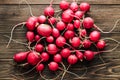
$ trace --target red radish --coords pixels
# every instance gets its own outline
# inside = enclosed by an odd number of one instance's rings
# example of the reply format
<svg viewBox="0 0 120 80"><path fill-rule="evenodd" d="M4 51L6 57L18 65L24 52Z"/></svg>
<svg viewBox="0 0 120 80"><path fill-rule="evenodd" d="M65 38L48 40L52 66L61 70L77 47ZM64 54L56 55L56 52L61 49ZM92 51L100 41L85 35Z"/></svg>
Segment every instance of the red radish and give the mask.
<svg viewBox="0 0 120 80"><path fill-rule="evenodd" d="M39 35L46 36L44 37L50 36L51 32L52 34L52 29L49 25L45 24L41 24L37 27L37 31Z"/></svg>
<svg viewBox="0 0 120 80"><path fill-rule="evenodd" d="M70 42L72 46L77 48L78 47L80 46L81 42L80 38L78 37L74 37L70 40L72 41Z"/></svg>
<svg viewBox="0 0 120 80"><path fill-rule="evenodd" d="M49 44L47 48L47 50L49 53L49 54L53 55L57 53L58 49L56 45L54 44Z"/></svg>
<svg viewBox="0 0 120 80"><path fill-rule="evenodd" d="M57 21L56 28L61 31L65 29L66 26L64 22L60 21L58 23Z"/></svg>
<svg viewBox="0 0 120 80"><path fill-rule="evenodd" d="M79 20L75 20L74 23L74 27L76 28L80 28L81 24Z"/></svg>
<svg viewBox="0 0 120 80"><path fill-rule="evenodd" d="M35 51L40 52L41 52L45 49L44 48L42 44L37 44L35 47Z"/></svg>
<svg viewBox="0 0 120 80"><path fill-rule="evenodd" d="M77 63L78 59L76 56L77 55L71 54L68 58L67 60L69 64L73 65L73 64Z"/></svg>
<svg viewBox="0 0 120 80"><path fill-rule="evenodd" d="M94 57L94 52L93 52L89 50L88 50L84 52L84 56L86 60L91 61Z"/></svg>
<svg viewBox="0 0 120 80"><path fill-rule="evenodd" d="M35 66L40 60L40 58L39 53L35 52L36 51L32 51L28 54L27 58L27 62L31 65Z"/></svg>
<svg viewBox="0 0 120 80"><path fill-rule="evenodd" d="M56 40L56 45L59 47L63 47L65 45L66 41L66 40L63 36L59 36Z"/></svg>
<svg viewBox="0 0 120 80"><path fill-rule="evenodd" d="M68 23L72 22L74 13L72 10L69 9L65 10L62 14L62 21L66 23Z"/></svg>
<svg viewBox="0 0 120 80"><path fill-rule="evenodd" d="M86 17L85 19L84 17L83 24L84 28L88 29L92 28L94 24L94 20L92 18L88 17Z"/></svg>
<svg viewBox="0 0 120 80"><path fill-rule="evenodd" d="M75 12L78 11L79 6L78 5L76 2L72 2L70 5L70 9Z"/></svg>
<svg viewBox="0 0 120 80"><path fill-rule="evenodd" d="M86 37L87 33L86 29L83 29L79 31L79 35L82 37Z"/></svg>
<svg viewBox="0 0 120 80"><path fill-rule="evenodd" d="M39 73L39 71L43 71L44 67L44 64L41 63L36 66L36 69Z"/></svg>
<svg viewBox="0 0 120 80"><path fill-rule="evenodd" d="M30 31L29 30L26 34L26 37L29 42L33 42L34 40L34 36L35 38L34 32Z"/></svg>
<svg viewBox="0 0 120 80"><path fill-rule="evenodd" d="M106 44L104 40L99 40L96 45L98 49L104 49L105 45Z"/></svg>
<svg viewBox="0 0 120 80"><path fill-rule="evenodd" d="M52 17L48 19L49 24L53 24L51 25L55 24L56 20L56 18L54 17Z"/></svg>
<svg viewBox="0 0 120 80"><path fill-rule="evenodd" d="M44 11L44 15L47 16L54 16L54 11L53 7L49 6L45 8Z"/></svg>
<svg viewBox="0 0 120 80"><path fill-rule="evenodd" d="M64 37L67 39L73 38L75 34L74 31L68 30L64 33Z"/></svg>
<svg viewBox="0 0 120 80"><path fill-rule="evenodd" d="M53 28L52 33L52 35L56 38L60 36L60 33L58 29L57 28Z"/></svg>
<svg viewBox="0 0 120 80"><path fill-rule="evenodd" d="M77 19L81 19L83 17L84 13L83 11L79 11L75 12L75 18Z"/></svg>
<svg viewBox="0 0 120 80"><path fill-rule="evenodd" d="M38 17L38 22L42 24L46 22L47 19L46 18L44 15L42 15Z"/></svg>
<svg viewBox="0 0 120 80"><path fill-rule="evenodd" d="M54 71L58 70L58 66L59 68L58 63L54 62L50 62L48 65L50 70L53 71Z"/></svg>
<svg viewBox="0 0 120 80"><path fill-rule="evenodd" d="M67 58L71 53L69 48L65 48L63 49L62 49L60 53L63 58Z"/></svg>
<svg viewBox="0 0 120 80"><path fill-rule="evenodd" d="M38 22L38 18L36 17L30 17L26 22L26 26L28 30L34 30L36 26L36 25Z"/></svg>
<svg viewBox="0 0 120 80"><path fill-rule="evenodd" d="M14 61L17 62L22 62L26 60L27 56L29 53L30 52L18 52L20 53L16 53L13 57Z"/></svg>
<svg viewBox="0 0 120 80"><path fill-rule="evenodd" d="M89 36L90 40L94 42L95 42L99 41L100 37L100 32L96 31L92 31Z"/></svg>
<svg viewBox="0 0 120 80"><path fill-rule="evenodd" d="M86 12L88 12L90 9L90 4L85 2L82 2L80 5L80 10Z"/></svg>
<svg viewBox="0 0 120 80"><path fill-rule="evenodd" d="M65 10L69 8L69 2L68 2L64 0L62 0L60 3L59 7L63 10Z"/></svg>
<svg viewBox="0 0 120 80"><path fill-rule="evenodd" d="M79 51L76 51L76 55L79 60L82 61L84 56L83 57L83 53Z"/></svg>
<svg viewBox="0 0 120 80"><path fill-rule="evenodd" d="M46 38L46 41L50 43L52 43L54 40L53 36L50 36Z"/></svg>
<svg viewBox="0 0 120 80"><path fill-rule="evenodd" d="M83 47L87 49L88 48L90 48L91 44L92 44L90 40L85 39L82 44L83 44Z"/></svg>
<svg viewBox="0 0 120 80"><path fill-rule="evenodd" d="M41 55L41 57L44 62L48 61L50 57L48 53L46 52L42 52Z"/></svg>
<svg viewBox="0 0 120 80"><path fill-rule="evenodd" d="M74 27L72 23L68 23L67 26L67 30L74 30Z"/></svg>
<svg viewBox="0 0 120 80"><path fill-rule="evenodd" d="M35 41L37 41L41 38L40 37L39 35L35 35Z"/></svg>
<svg viewBox="0 0 120 80"><path fill-rule="evenodd" d="M55 54L53 59L54 59L55 62L60 63L62 60L62 56L59 54Z"/></svg>

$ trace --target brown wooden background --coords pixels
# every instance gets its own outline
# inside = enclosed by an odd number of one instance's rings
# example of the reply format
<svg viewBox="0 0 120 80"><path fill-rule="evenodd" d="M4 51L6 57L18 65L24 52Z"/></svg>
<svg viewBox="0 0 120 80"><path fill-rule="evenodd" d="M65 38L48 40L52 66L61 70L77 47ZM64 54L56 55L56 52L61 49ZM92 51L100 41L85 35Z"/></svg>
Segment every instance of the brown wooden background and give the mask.
<svg viewBox="0 0 120 80"><path fill-rule="evenodd" d="M11 65L12 61L12 57L14 53L21 51L25 51L26 50L25 46L21 45L17 43L13 42L10 44L9 48L6 49L7 41L8 43L8 38L7 38L2 35L9 35L10 37L10 32L13 26L14 25L23 21L24 21L30 16L28 6L23 2L19 7L19 1L22 1L20 0L0 0L0 80L15 80L15 77L11 76L10 73L11 73L15 74L20 72L19 71ZM118 47L115 51L108 53L104 53L101 55L106 64L102 64L104 63L99 59L98 55L92 62L86 64L84 63L79 63L71 67L70 70L78 74L78 75L82 75L85 71L85 65L88 69L88 70L85 76L82 77L81 80L120 80L120 47ZM91 10L90 15L95 21L96 25L98 25L101 29L105 31L109 31L113 26L116 20L119 19L120 19L120 0L78 0L78 4L79 3L83 1L89 2L91 5ZM49 5L50 0L29 0L30 4L31 4L32 10L34 15L38 16L41 14L43 14L43 9L48 5ZM25 28L17 28L14 33L14 37L13 38L19 41L26 42L25 37ZM106 37L110 37L120 41L120 22L117 26L117 28L110 34L102 34L103 37L102 38ZM53 5L56 10L58 10L59 6L58 5L61 0L55 0ZM108 45L110 45L105 49L110 49L114 47L116 44L116 43L111 41ZM73 80L74 76L69 74L66 74L65 80ZM32 74L28 74L21 77L17 76L20 78L18 79L23 79L27 80L28 77L33 75L33 72ZM48 75L50 77L54 76L48 72L46 69L46 75ZM38 77L34 78L28 79L31 80L37 80ZM70 2L73 0L69 0Z"/></svg>

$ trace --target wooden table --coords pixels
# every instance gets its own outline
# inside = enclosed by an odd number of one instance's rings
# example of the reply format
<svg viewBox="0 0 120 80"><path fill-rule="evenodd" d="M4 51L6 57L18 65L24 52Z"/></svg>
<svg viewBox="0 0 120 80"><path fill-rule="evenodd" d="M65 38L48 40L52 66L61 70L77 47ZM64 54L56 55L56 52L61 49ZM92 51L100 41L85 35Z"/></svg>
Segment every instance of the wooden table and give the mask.
<svg viewBox="0 0 120 80"><path fill-rule="evenodd" d="M13 54L20 51L25 51L26 49L24 45L21 45L12 41L9 47L10 48L6 48L7 42L8 42L8 38L7 38L2 35L6 35L10 36L10 32L13 26L16 24L27 20L27 19L30 15L28 7L25 2L21 3L20 7L19 4L19 2L23 0L0 0L0 80L15 80L15 77L12 76L11 73L16 74L18 74L20 71L15 68L12 64L13 63L12 58ZM117 49L112 52L100 54L103 59L105 63L103 63L99 57L100 56L96 56L96 58L92 61L88 63L79 63L73 66L69 69L70 71L74 72L80 76L85 72L87 66L87 73L80 79L83 80L120 80L120 47L117 48ZM95 24L99 26L103 31L108 31L113 27L116 20L120 19L120 0L78 0L78 4L79 3L83 1L89 2L91 5L91 12L88 14L95 20ZM29 0L29 2L31 5L33 13L36 16L43 14L43 9L48 5L49 5L50 0ZM24 28L20 28L19 26L14 32L13 40L14 39L22 42L26 42L25 35L26 29ZM117 25L117 26L114 31L109 34L102 34L102 38L108 37L113 38L119 41L120 41L120 21ZM28 80L26 79L33 75L37 75L37 77L29 79L30 80L35 80L37 79L39 75L31 73L23 76L17 76L20 80L23 79ZM106 47L106 50L111 49L115 46L116 46L116 43L112 41L109 41L108 45L110 46ZM74 76L66 73L65 80L73 80L73 78L77 78ZM58 5L61 0L55 0L53 5L56 11L59 7ZM54 75L49 72L47 71L49 70L45 70L46 74L47 75L52 78ZM69 0L70 2L73 0Z"/></svg>

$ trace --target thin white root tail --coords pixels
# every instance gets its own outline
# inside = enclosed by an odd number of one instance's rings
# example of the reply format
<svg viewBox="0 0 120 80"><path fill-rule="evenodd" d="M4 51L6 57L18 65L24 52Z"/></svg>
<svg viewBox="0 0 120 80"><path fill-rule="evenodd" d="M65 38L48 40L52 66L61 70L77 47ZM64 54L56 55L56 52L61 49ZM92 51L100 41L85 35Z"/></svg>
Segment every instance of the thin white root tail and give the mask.
<svg viewBox="0 0 120 80"><path fill-rule="evenodd" d="M115 50L115 49L119 47L120 43L120 42L112 38L105 38L102 40L111 40L117 43L117 45L113 48L109 50L103 51L99 51L102 52L111 52Z"/></svg>
<svg viewBox="0 0 120 80"><path fill-rule="evenodd" d="M8 43L6 47L7 49L9 46L9 45L11 42L13 36L13 32L17 26L24 25L27 23L25 22L21 22L23 23L20 23L14 26L11 31L11 35Z"/></svg>
<svg viewBox="0 0 120 80"><path fill-rule="evenodd" d="M110 33L116 28L118 23L120 20L119 18L115 23L113 27L110 31L106 32L105 32L94 24L94 27L98 29L100 32L105 33Z"/></svg>
<svg viewBox="0 0 120 80"><path fill-rule="evenodd" d="M19 2L19 6L20 8L20 4L23 2L24 2L28 5L30 14L32 16L34 16L32 10L32 9L29 2L27 0L23 0Z"/></svg>

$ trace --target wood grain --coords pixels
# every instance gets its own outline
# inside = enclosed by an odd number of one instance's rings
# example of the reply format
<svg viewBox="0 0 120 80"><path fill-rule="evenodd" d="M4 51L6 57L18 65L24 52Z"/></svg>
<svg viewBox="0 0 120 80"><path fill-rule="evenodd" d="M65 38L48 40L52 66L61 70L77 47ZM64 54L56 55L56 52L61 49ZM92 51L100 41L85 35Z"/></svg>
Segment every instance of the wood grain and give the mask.
<svg viewBox="0 0 120 80"><path fill-rule="evenodd" d="M24 79L25 80L36 80L39 78L42 80L37 74L30 74L32 73L22 76L17 76L18 78L17 79L13 76L10 74L18 74L21 72L13 66L13 62L12 58L15 53L21 51L27 51L27 48L23 45L16 43L12 41L8 49L6 47L8 40L9 39L3 36L6 35L10 36L10 32L13 26L17 24L18 23L26 21L27 19L30 15L28 6L23 2L19 7L19 1L21 0L0 0L0 80L18 80L19 77L20 80ZM80 77L86 70L86 66L87 68L87 72L84 76L79 79L75 76L67 73L64 80L73 80L74 77L74 80L120 80L120 46L114 51L109 53L105 53L101 54L101 56L105 62L105 63L102 62L99 56L96 56L94 60L88 63L89 62L78 62L76 65L72 66L71 67L69 70L79 75ZM120 19L120 0L83 0L92 4L91 6L91 12L88 14L95 20L95 24L105 31L109 31L114 25L115 21L118 19ZM50 1L50 0L31 0L27 1L31 4L33 14L36 16L43 14L43 11L45 7L49 5ZM14 32L13 39L17 40L18 41L26 43L25 34L26 30L25 26L24 28L18 27ZM116 39L118 41L120 41L120 21L117 25L117 26L114 31L110 34L101 34L102 36L102 38L108 37ZM106 46L106 50L112 49L116 44L115 42L111 41L107 42L109 43L107 47ZM54 0L54 4L53 6L56 10L60 9L58 5L61 0ZM47 68L44 73L46 73L49 78L53 77L54 75L55 74L51 74ZM36 77L35 78L27 79L28 78L31 76L33 76L36 75ZM78 4L79 3L84 1L82 0L78 0ZM67 0L70 2L73 0Z"/></svg>
<svg viewBox="0 0 120 80"><path fill-rule="evenodd" d="M80 2L89 2L91 4L120 4L120 0L77 0L79 5ZM45 0L47 1L43 0L33 0L35 1L31 0L26 0L31 4L50 4L50 1L52 0ZM1 0L0 3L1 4L18 4L23 0ZM56 4L60 4L58 3L62 0L53 0L55 1L52 3ZM27 4L23 1L25 0L22 1L24 2L20 4ZM72 2L72 0L68 0L66 1Z"/></svg>

